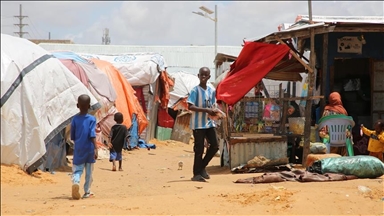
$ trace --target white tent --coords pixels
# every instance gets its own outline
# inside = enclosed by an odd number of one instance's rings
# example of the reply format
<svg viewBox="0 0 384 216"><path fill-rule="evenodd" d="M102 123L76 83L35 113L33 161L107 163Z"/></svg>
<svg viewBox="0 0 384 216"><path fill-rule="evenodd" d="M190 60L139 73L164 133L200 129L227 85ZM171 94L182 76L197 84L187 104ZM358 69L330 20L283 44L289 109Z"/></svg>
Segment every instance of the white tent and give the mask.
<svg viewBox="0 0 384 216"><path fill-rule="evenodd" d="M109 55L100 55L90 54L78 53L81 57L89 59L90 58L94 58L102 60L109 62L115 66L124 76L132 86L142 86L154 83L160 75L160 72L165 70L167 66L163 57L163 56L157 53L133 53L129 54Z"/></svg>
<svg viewBox="0 0 384 216"><path fill-rule="evenodd" d="M82 94L87 94L91 96L91 104L93 109L97 109L100 106L96 100L83 84L59 61L42 48L27 40L15 37L9 35L1 34L1 163L19 165L25 170L31 167L37 167L42 163L41 158L45 155L46 151L45 143L49 142L52 138L69 124L72 117L78 113L77 102L77 97Z"/></svg>
<svg viewBox="0 0 384 216"><path fill-rule="evenodd" d="M192 89L200 83L198 76L182 71L178 71L180 72L172 73L171 75L175 80L175 84L173 88L173 91L170 92L170 99L168 105L168 107L173 107L180 99L185 97L188 96ZM209 81L208 84L209 86L215 89L215 88Z"/></svg>

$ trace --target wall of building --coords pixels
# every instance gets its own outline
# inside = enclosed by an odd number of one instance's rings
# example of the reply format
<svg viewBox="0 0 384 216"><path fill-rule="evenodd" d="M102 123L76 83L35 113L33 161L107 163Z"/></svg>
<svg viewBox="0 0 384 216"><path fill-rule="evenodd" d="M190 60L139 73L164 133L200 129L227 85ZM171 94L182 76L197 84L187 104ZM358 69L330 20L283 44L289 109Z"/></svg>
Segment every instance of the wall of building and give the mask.
<svg viewBox="0 0 384 216"><path fill-rule="evenodd" d="M336 33L329 33L328 44L328 58L327 60L328 62L327 75L326 77L327 83L325 91L327 98L330 93L330 69L334 64L334 58L370 58L378 60L384 60L384 33L377 32L363 33L356 33L352 32L346 33L338 32ZM363 45L361 54L349 53L339 53L337 50L337 39L346 36L360 36L363 34L366 41L366 45ZM316 35L315 40L315 47L317 59L317 65L322 67L323 45L323 35ZM309 48L309 38L307 44Z"/></svg>

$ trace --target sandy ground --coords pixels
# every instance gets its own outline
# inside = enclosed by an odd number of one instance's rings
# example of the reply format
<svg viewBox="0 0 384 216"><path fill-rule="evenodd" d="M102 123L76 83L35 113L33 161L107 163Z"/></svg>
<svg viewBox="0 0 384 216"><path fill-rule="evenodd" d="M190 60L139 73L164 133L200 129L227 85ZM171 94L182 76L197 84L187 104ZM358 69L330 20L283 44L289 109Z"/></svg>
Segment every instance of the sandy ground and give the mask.
<svg viewBox="0 0 384 216"><path fill-rule="evenodd" d="M246 178L262 174L231 174L228 168L219 166L219 157L214 158L207 169L212 176L208 183L190 182L193 159L192 145L184 144L172 141L167 142L157 142L157 149L151 150L141 149L124 153L123 167L124 171L111 172L111 164L107 159L99 160L95 163L93 190L95 197L81 200L71 200L71 190L70 167L64 168L54 174L38 172L31 177L14 166L1 165L1 215L115 215L144 215L154 214L161 215L166 214L171 215L273 215L384 215L383 188L383 177L376 179L363 179L339 182L311 183L288 182L271 184L235 184L234 181L240 178ZM361 185L370 188L373 192L363 195L357 188ZM178 170L178 161L184 161L183 170Z"/></svg>

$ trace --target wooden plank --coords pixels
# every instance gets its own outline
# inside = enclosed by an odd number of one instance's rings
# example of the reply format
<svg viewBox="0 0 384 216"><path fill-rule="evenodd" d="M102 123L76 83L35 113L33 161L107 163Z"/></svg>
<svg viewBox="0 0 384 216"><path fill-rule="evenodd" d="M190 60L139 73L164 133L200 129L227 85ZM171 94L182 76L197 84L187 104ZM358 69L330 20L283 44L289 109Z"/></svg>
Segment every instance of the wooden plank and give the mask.
<svg viewBox="0 0 384 216"><path fill-rule="evenodd" d="M291 84L290 80L287 84L287 92L290 96L291 92Z"/></svg>
<svg viewBox="0 0 384 216"><path fill-rule="evenodd" d="M284 100L286 101L283 101L283 111L280 127L280 132L281 130L282 134L285 134L286 133L286 129L285 125L287 120L288 110L288 101ZM284 96L284 98L288 98L290 95L289 93L285 93Z"/></svg>
<svg viewBox="0 0 384 216"><path fill-rule="evenodd" d="M309 72L313 72L313 69L306 64L296 53L291 50L290 51L290 52L294 58L296 58L308 71Z"/></svg>
<svg viewBox="0 0 384 216"><path fill-rule="evenodd" d="M270 137L275 137L275 135L273 134L256 133L232 133L231 136L232 138L245 137L251 138L251 137L255 138Z"/></svg>
<svg viewBox="0 0 384 216"><path fill-rule="evenodd" d="M283 98L283 94L282 83L280 83L279 86L279 99L281 100Z"/></svg>
<svg viewBox="0 0 384 216"><path fill-rule="evenodd" d="M277 41L275 36L277 36L281 39L289 39L299 37L306 37L310 35L310 29L305 29L301 30L286 32L280 32L273 35L268 36L257 41L267 42L266 43ZM333 32L335 28L335 26L323 26L325 27L312 28L310 28L315 30L315 34L322 34L326 33Z"/></svg>
<svg viewBox="0 0 384 216"><path fill-rule="evenodd" d="M323 35L323 48L322 58L323 60L322 65L322 69L321 80L322 78L321 87L321 95L326 95L326 91L327 80L328 62L328 48L329 34L327 33ZM321 100L320 101L320 112L322 113L324 109L325 105L325 100L323 99Z"/></svg>
<svg viewBox="0 0 384 216"><path fill-rule="evenodd" d="M272 137L231 137L228 144L233 145L240 143L256 143L254 144L265 142L278 142L283 141L284 143L287 139L286 137L282 136L276 136Z"/></svg>
<svg viewBox="0 0 384 216"><path fill-rule="evenodd" d="M326 27L315 28L315 34L325 34L331 32L360 32L364 33L367 32L383 32L383 28L382 26L372 27L350 27L324 26ZM310 37L310 29L304 29L300 30L287 32L280 32L266 37L258 40L259 41L268 43L272 42L277 41L275 37L277 36L281 39L287 39L299 37L308 38Z"/></svg>
<svg viewBox="0 0 384 216"><path fill-rule="evenodd" d="M290 101L303 100L307 100L322 99L325 97L323 96L313 96L311 97L298 97L280 98L274 98L272 99L276 99L284 101ZM240 102L253 102L264 101L268 101L272 98L261 98L253 97L251 98L244 98L239 101Z"/></svg>
<svg viewBox="0 0 384 216"><path fill-rule="evenodd" d="M309 72L313 72L312 68L308 66L309 65L305 63L300 57L301 56L297 56L299 55L295 53L295 52L291 50L289 51L291 55L299 61ZM282 39L277 36L275 36L277 41L278 41L282 44L286 44Z"/></svg>
<svg viewBox="0 0 384 216"><path fill-rule="evenodd" d="M381 32L381 34L384 30L384 28L381 24L381 26L376 26L358 27L334 27L336 28L332 31L335 32L360 32L364 33L369 32Z"/></svg>

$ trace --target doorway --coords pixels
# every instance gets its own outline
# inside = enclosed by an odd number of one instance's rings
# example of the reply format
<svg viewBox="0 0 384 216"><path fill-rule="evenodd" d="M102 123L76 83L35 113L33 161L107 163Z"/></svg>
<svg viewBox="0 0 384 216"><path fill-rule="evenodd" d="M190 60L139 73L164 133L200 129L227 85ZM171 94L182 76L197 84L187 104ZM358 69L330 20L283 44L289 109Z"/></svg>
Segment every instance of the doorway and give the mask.
<svg viewBox="0 0 384 216"><path fill-rule="evenodd" d="M333 86L333 91L339 92L342 98L343 105L347 111L349 116L352 116L355 122L355 126L352 131L355 144L363 138L360 135L360 125L363 124L370 128L372 124L371 115L371 75L370 71L371 67L369 58L361 58L359 59L335 59L334 63Z"/></svg>

